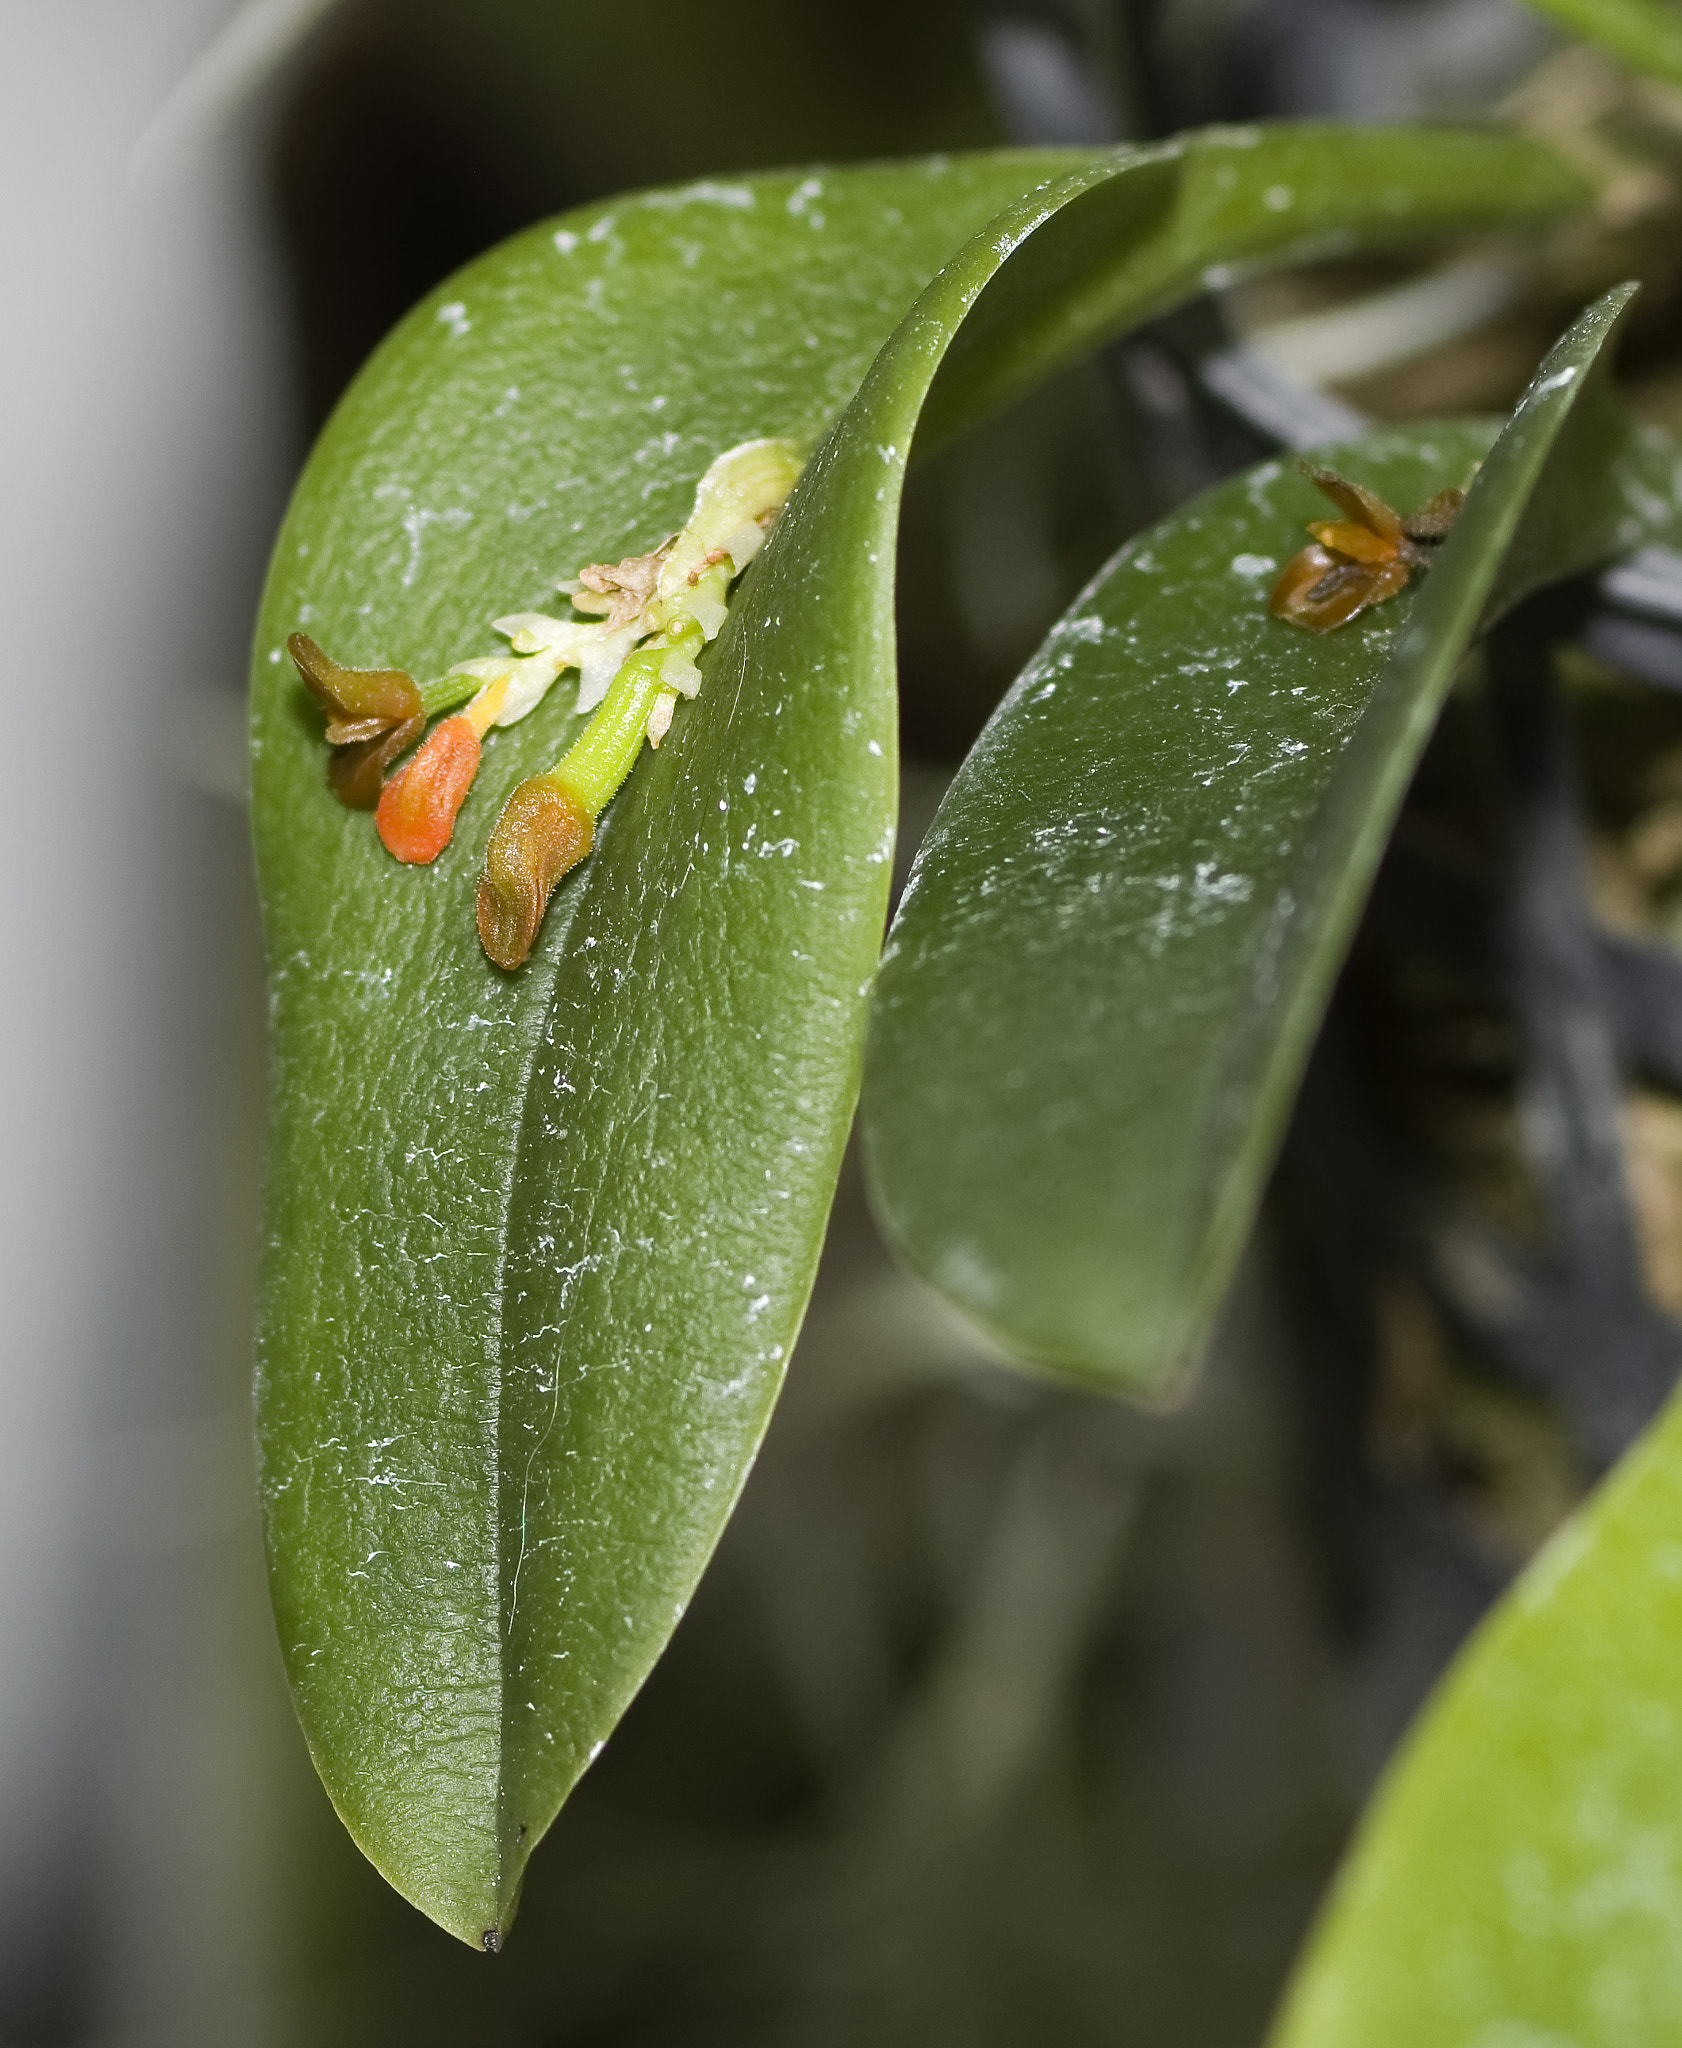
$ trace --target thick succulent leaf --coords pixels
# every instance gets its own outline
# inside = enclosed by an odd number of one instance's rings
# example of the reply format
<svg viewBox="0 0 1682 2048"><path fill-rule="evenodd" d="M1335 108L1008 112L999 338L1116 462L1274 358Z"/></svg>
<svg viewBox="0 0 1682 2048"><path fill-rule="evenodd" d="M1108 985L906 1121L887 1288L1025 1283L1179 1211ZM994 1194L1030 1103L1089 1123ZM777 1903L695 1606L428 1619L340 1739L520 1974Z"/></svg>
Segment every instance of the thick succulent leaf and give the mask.
<svg viewBox="0 0 1682 2048"><path fill-rule="evenodd" d="M1682 493L1671 444L1633 430L1591 369L1628 290L1589 313L1553 353L1486 461L1460 520L1423 584L1323 637L1269 617L1267 591L1325 502L1294 469L1276 461L1208 493L1123 550L1061 622L994 717L948 794L916 862L883 959L868 1048L864 1133L877 1210L903 1257L1017 1356L1123 1392L1156 1393L1194 1356L1244 1241L1314 1030L1406 784L1456 667L1481 623L1532 589L1666 528ZM1463 423L1373 433L1323 456L1404 509L1472 475L1492 430Z"/></svg>
<svg viewBox="0 0 1682 2048"><path fill-rule="evenodd" d="M1587 41L1597 44L1629 66L1675 85L1682 85L1682 11L1673 0L1529 0L1532 5Z"/></svg>
<svg viewBox="0 0 1682 2048"><path fill-rule="evenodd" d="M254 808L271 979L274 1055L259 1353L259 1426L273 1598L297 1706L322 1777L354 1836L399 1889L465 1940L496 1942L511 1919L524 1860L667 1640L747 1472L802 1315L856 1091L866 995L885 910L894 795L892 581L899 484L918 411L949 341L1000 268L1071 220L1021 312L1032 346L999 320L949 423L1198 279L1208 262L1558 209L1577 189L1544 151L1498 134L1286 132L1209 138L1096 160L1024 155L702 185L628 199L531 231L462 273L407 320L362 376L313 455L282 533L258 631L253 712ZM503 977L479 953L471 906L484 837L512 783L556 754L572 730L565 693L493 741L454 845L433 869L399 869L324 789L319 728L282 655L285 635L304 627L343 662L403 666L424 677L494 647L489 618L549 603L556 576L649 547L678 525L709 459L752 435L818 438L845 407L734 605L699 699L633 775L519 975ZM1047 328L1061 294L1081 315Z"/></svg>
<svg viewBox="0 0 1682 2048"><path fill-rule="evenodd" d="M1674 1402L1589 1505L1554 1538L1475 1637L1391 1768L1312 1941L1271 2042L1286 2048L1662 2048L1682 2037L1682 1410Z"/></svg>
<svg viewBox="0 0 1682 2048"><path fill-rule="evenodd" d="M1347 252L1354 244L1416 238L1425 230L1497 208L1509 222L1543 218L1586 199L1589 190L1554 156L1492 130L1399 128L1350 131L1308 123L1208 131L1157 151L1158 170L1137 169L1125 180L1094 178L1083 195L1061 195L1056 234L1027 239L953 339L918 428L923 451L1021 392L1110 333L1177 303L1199 284L1219 285L1266 260ZM1000 233L1024 238L1036 217L1031 213Z"/></svg>

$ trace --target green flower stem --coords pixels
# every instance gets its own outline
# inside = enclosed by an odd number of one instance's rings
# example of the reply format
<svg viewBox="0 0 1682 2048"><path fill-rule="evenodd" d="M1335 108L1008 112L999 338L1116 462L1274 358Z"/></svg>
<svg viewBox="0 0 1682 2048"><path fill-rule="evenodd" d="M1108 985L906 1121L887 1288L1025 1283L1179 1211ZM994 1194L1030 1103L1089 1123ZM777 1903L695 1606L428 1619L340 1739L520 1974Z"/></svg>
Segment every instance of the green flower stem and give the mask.
<svg viewBox="0 0 1682 2048"><path fill-rule="evenodd" d="M657 645L637 650L627 658L610 686L607 695L577 742L543 778L570 796L593 817L598 816L623 783L641 750L650 713L663 688L659 671L665 649Z"/></svg>

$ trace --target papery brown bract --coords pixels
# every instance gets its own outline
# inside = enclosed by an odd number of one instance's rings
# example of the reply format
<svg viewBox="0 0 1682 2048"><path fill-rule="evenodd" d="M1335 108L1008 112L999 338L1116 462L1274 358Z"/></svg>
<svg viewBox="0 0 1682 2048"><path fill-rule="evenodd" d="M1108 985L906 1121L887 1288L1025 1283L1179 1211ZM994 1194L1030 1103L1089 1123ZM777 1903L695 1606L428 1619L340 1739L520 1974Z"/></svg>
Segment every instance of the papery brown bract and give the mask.
<svg viewBox="0 0 1682 2048"><path fill-rule="evenodd" d="M1404 534L1415 542L1437 543L1447 535L1464 504L1465 492L1456 487L1446 487L1423 504L1402 522Z"/></svg>

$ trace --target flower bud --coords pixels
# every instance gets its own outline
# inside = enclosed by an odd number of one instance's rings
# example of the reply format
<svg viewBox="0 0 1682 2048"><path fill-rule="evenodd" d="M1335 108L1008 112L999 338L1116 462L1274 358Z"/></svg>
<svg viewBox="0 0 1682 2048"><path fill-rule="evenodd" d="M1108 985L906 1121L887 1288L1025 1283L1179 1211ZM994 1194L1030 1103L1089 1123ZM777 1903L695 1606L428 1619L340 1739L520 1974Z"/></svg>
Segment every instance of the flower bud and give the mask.
<svg viewBox="0 0 1682 2048"><path fill-rule="evenodd" d="M457 814L471 787L480 762L481 743L473 721L461 713L441 720L416 753L412 761L386 784L378 800L376 826L382 842L397 860L411 864L430 864L450 842Z"/></svg>
<svg viewBox="0 0 1682 2048"><path fill-rule="evenodd" d="M483 948L491 960L508 971L519 967L529 955L552 893L562 877L589 854L593 843L593 820L579 800L546 775L524 780L513 793L491 837L477 899L477 924Z"/></svg>

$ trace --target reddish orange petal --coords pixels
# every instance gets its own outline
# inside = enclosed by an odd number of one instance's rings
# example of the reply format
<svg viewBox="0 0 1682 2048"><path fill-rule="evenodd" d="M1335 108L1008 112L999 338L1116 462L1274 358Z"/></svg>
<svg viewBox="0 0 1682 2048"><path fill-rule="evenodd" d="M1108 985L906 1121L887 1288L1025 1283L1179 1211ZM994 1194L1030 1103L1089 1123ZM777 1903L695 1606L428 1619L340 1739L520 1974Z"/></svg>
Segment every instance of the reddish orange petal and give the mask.
<svg viewBox="0 0 1682 2048"><path fill-rule="evenodd" d="M481 743L470 722L459 714L442 720L403 770L386 783L378 803L376 825L381 840L396 859L413 865L433 862L450 842L456 816L470 789L480 761Z"/></svg>

